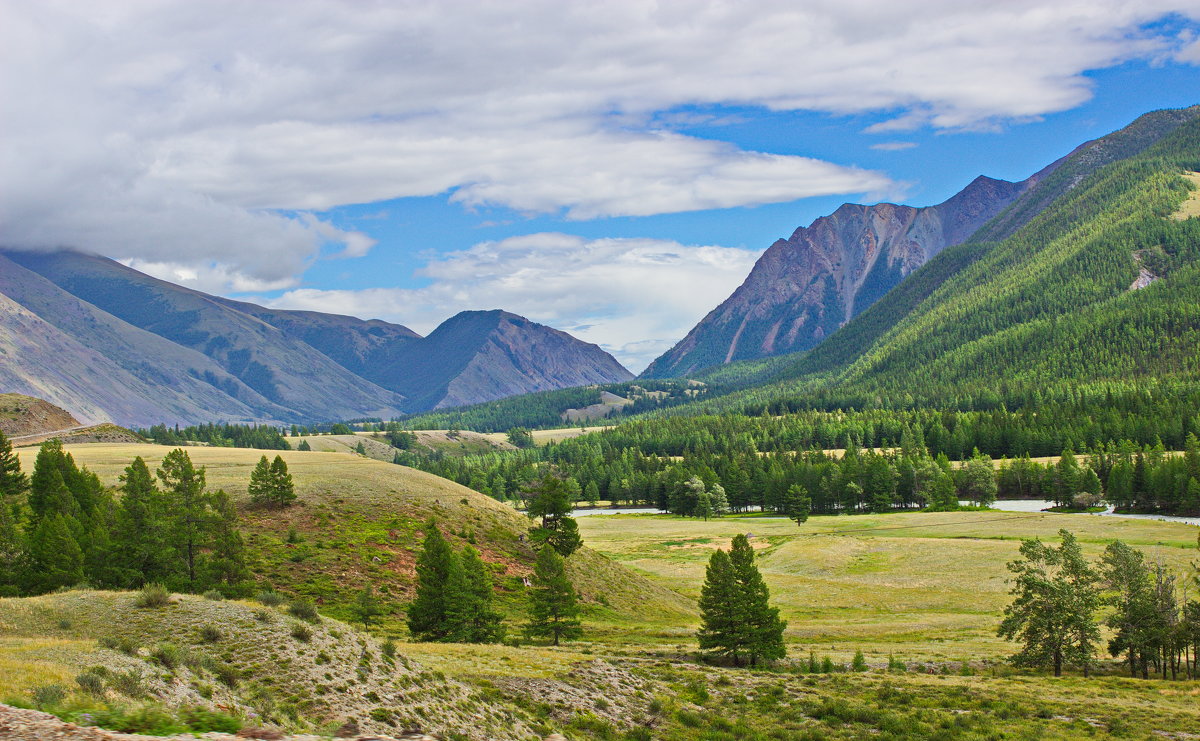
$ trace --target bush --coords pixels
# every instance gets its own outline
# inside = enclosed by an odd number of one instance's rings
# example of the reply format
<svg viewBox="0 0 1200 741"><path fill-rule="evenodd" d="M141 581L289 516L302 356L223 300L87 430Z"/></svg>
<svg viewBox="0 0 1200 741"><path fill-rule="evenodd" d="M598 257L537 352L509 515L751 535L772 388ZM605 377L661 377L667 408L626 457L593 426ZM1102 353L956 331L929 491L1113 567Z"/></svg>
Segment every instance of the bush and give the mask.
<svg viewBox="0 0 1200 741"><path fill-rule="evenodd" d="M313 633L311 629L306 625L299 623L292 625L291 633L292 637L302 642L307 643L311 641Z"/></svg>
<svg viewBox="0 0 1200 741"><path fill-rule="evenodd" d="M254 617L259 621L264 623L268 623L272 621L272 616L269 611L260 609L254 612Z"/></svg>
<svg viewBox="0 0 1200 741"><path fill-rule="evenodd" d="M218 681L230 688L235 688L238 684L241 674L239 670L233 665L225 663L216 666L213 672Z"/></svg>
<svg viewBox="0 0 1200 741"><path fill-rule="evenodd" d="M151 658L165 668L169 669L173 669L177 667L185 661L185 656L183 651L178 647L170 643L161 643L154 647L150 653Z"/></svg>
<svg viewBox="0 0 1200 741"><path fill-rule="evenodd" d="M99 697L103 695L105 688L104 678L94 670L90 669L76 676L76 681L82 690L88 694Z"/></svg>
<svg viewBox="0 0 1200 741"><path fill-rule="evenodd" d="M141 589L135 605L140 608L159 608L167 606L170 602L170 594L162 584L148 584Z"/></svg>
<svg viewBox="0 0 1200 741"><path fill-rule="evenodd" d="M109 679L109 683L110 687L119 693L131 698L140 698L144 696L145 692L141 674L132 669L124 672L117 672L112 674Z"/></svg>
<svg viewBox="0 0 1200 741"><path fill-rule="evenodd" d="M58 629L63 630L70 630L73 626L72 620L66 619L60 619L57 624Z"/></svg>
<svg viewBox="0 0 1200 741"><path fill-rule="evenodd" d="M190 731L203 733L210 732L236 733L242 726L241 721L234 717L218 711L209 710L204 708L185 708L180 713L180 719L189 727Z"/></svg>
<svg viewBox="0 0 1200 741"><path fill-rule="evenodd" d="M103 648L119 651L130 656L135 656L139 648L132 638L125 636L116 637L110 636L103 636L98 640L98 644Z"/></svg>
<svg viewBox="0 0 1200 741"><path fill-rule="evenodd" d="M67 693L64 687L59 684L47 684L36 687L32 691L32 698L36 708L43 709L59 705L65 700Z"/></svg>
<svg viewBox="0 0 1200 741"><path fill-rule="evenodd" d="M868 670L868 666L863 653L861 649L856 651L851 664L851 669L856 672L864 672Z"/></svg>
<svg viewBox="0 0 1200 741"><path fill-rule="evenodd" d="M384 658L390 661L390 660L394 659L396 652L396 642L389 636L383 643L381 647L381 653Z"/></svg>
<svg viewBox="0 0 1200 741"><path fill-rule="evenodd" d="M222 637L222 633L217 627L210 625L206 625L201 628L200 633L202 640L209 643L214 643L220 641Z"/></svg>
<svg viewBox="0 0 1200 741"><path fill-rule="evenodd" d="M206 599L213 601L223 601L225 598L224 594L219 591L215 589L212 589L204 592L203 597Z"/></svg>
<svg viewBox="0 0 1200 741"><path fill-rule="evenodd" d="M273 590L264 590L259 593L256 598L260 603L268 607L275 607L285 603L285 598L281 595Z"/></svg>
<svg viewBox="0 0 1200 741"><path fill-rule="evenodd" d="M311 600L301 598L291 601L287 611L294 617L311 622L315 622L319 620L319 615L316 606Z"/></svg>

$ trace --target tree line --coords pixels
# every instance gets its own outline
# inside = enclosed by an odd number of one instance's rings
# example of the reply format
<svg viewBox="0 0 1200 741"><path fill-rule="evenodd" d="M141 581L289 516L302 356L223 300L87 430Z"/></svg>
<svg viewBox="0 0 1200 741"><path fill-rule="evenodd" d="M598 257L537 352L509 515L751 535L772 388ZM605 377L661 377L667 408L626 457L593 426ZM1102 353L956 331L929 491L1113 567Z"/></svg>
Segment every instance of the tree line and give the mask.
<svg viewBox="0 0 1200 741"><path fill-rule="evenodd" d="M157 444L167 446L185 446L201 443L218 447L231 447L273 450L287 450L291 448L279 428L267 425L245 425L221 423L169 427L164 424L154 425L147 429L136 430L140 436Z"/></svg>
<svg viewBox="0 0 1200 741"><path fill-rule="evenodd" d="M141 456L133 459L120 478L119 498L88 469L78 465L57 439L41 445L31 474L25 475L8 439L0 433L0 593L11 596L38 594L81 584L110 589L136 588L157 582L177 591L202 592L214 589L228 596L246 595L252 589L236 508L225 491L208 491L204 467L196 468L183 448L168 452L153 475Z"/></svg>

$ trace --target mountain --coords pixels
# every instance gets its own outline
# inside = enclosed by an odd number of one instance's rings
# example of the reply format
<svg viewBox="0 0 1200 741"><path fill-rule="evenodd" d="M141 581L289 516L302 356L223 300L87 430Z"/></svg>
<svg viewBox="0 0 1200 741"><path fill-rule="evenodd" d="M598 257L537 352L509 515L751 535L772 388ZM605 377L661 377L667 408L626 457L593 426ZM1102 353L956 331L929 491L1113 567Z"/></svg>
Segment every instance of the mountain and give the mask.
<svg viewBox="0 0 1200 741"><path fill-rule="evenodd" d="M634 375L596 345L584 343L565 333L501 310L463 312L447 320L424 339L401 346L390 364L382 365L366 376L379 383L400 390L410 397L412 405L424 409L457 406L533 392L630 380Z"/></svg>
<svg viewBox="0 0 1200 741"><path fill-rule="evenodd" d="M0 393L0 431L9 437L30 435L67 429L80 426L79 421L63 409L38 398L12 393Z"/></svg>
<svg viewBox="0 0 1200 741"><path fill-rule="evenodd" d="M1000 241L972 241L944 250L875 304L808 353L733 364L702 375L708 381L747 388L697 406L695 413L737 408L789 408L794 402L833 408L931 404L1019 403L1020 397L1077 392L1090 384L1147 393L1170 384L1200 381L1194 353L1200 338L1200 218L1185 218L1200 200L1194 173L1200 169L1200 106L1145 114L1127 128L1074 150L1056 169L981 231Z"/></svg>
<svg viewBox="0 0 1200 741"><path fill-rule="evenodd" d="M90 422L110 420L129 425L215 421L308 422L370 417L393 417L446 404L482 402L503 396L587 383L627 380L631 375L600 348L516 316L497 312L464 312L426 338L401 325L324 313L275 310L209 295L156 279L108 259L75 251L35 252L0 250L0 353L9 359L0 367L0 388L45 398Z"/></svg>
<svg viewBox="0 0 1200 741"><path fill-rule="evenodd" d="M1019 184L981 177L941 204L922 209L885 203L871 206L847 204L771 246L761 257L743 284L724 302L703 319L681 342L651 364L643 376L656 378L693 374L704 368L740 360L780 355L812 348L876 302L908 275L946 248L969 241L999 241L1009 237L1091 173L1108 164L1137 154L1191 118L1190 109L1150 113L1118 132L1086 143Z"/></svg>

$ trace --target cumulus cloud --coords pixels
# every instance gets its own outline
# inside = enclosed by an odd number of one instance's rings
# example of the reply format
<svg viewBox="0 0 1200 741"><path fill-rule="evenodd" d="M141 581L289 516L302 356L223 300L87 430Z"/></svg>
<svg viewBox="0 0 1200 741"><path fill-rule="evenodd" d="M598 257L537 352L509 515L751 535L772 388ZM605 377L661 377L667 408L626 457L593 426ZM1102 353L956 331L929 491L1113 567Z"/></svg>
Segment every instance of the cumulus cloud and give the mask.
<svg viewBox="0 0 1200 741"><path fill-rule="evenodd" d="M462 310L503 308L571 333L581 339L601 345L632 370L640 371L737 287L761 252L727 247L685 245L672 241L645 239L588 239L561 233L540 233L478 244L468 249L437 255L419 271L431 284L419 289L324 290L299 287L265 303L278 308L305 309L383 318L402 323L425 335L451 314Z"/></svg>
<svg viewBox="0 0 1200 741"><path fill-rule="evenodd" d="M129 260L226 272L232 279L278 284L299 275L319 255L362 256L373 246L368 236L338 229L311 213L346 204L443 193L467 206L490 205L583 219L772 203L821 194L891 195L896 187L883 174L680 135L672 129L697 116L721 120L724 106L893 115L879 130L979 128L1072 108L1092 94L1084 72L1139 58L1197 61L1192 36L1149 24L1168 15L1196 20L1195 3L1162 0L966 1L877 2L873 0L726 2L570 2L531 0L498 3L176 0L103 2L3 0L0 33L0 229L6 242L30 246L70 244Z"/></svg>

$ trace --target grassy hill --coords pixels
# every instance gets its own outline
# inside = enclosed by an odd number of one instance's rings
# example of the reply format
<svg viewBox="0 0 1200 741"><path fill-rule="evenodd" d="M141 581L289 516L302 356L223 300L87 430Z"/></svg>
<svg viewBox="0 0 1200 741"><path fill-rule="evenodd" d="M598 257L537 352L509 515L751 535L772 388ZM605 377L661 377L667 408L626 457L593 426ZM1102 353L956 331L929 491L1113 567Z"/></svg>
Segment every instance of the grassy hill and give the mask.
<svg viewBox="0 0 1200 741"><path fill-rule="evenodd" d="M403 633L400 606L412 597L415 558L427 519L435 518L456 548L472 538L502 586L502 605L515 619L523 618L524 589L520 578L531 573L534 553L519 537L529 529L530 521L512 508L462 486L427 473L349 453L281 451L295 482L298 502L286 510L261 510L243 506L242 521L254 576L284 592L312 597L331 615L346 616L345 607L362 587L371 583L394 611L387 623L388 631ZM585 599L590 619L606 624L621 624L632 619L694 615L694 605L673 592L654 584L586 548L567 561L572 579ZM222 489L245 506L250 473L264 451L194 446L187 451L196 465L206 467L209 490ZM92 444L66 446L78 463L94 471L104 483L115 486L127 463L140 454L153 470L171 447L152 445ZM32 470L36 449L18 451L24 470Z"/></svg>

